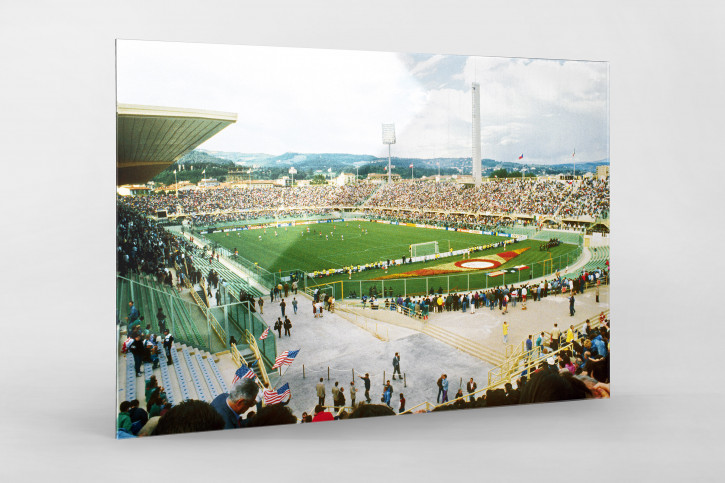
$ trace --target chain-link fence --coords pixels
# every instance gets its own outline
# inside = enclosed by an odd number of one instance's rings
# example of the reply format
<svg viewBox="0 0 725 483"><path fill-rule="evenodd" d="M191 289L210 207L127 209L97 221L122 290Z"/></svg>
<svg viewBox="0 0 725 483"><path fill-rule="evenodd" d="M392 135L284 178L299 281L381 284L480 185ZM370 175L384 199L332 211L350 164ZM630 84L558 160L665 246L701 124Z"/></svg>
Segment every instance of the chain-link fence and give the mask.
<svg viewBox="0 0 725 483"><path fill-rule="evenodd" d="M520 284L530 280L549 276L561 271L574 264L581 257L582 247L564 255L537 262L524 269L511 271L499 270L500 275L492 277L487 274L473 271L459 274L433 276L429 277L406 278L383 280L347 280L332 282L322 282L318 285L337 299L358 299L365 295L369 297L384 298L402 296L416 296L437 293L465 292L477 290L485 290L505 285ZM314 289L316 285L308 283L309 289Z"/></svg>

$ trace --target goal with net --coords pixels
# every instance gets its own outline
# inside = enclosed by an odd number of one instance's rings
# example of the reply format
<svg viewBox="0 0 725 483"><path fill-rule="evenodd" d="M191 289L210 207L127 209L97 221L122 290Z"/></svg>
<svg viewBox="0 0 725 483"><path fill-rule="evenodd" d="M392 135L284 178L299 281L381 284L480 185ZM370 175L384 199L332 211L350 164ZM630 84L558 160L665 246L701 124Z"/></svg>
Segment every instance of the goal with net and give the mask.
<svg viewBox="0 0 725 483"><path fill-rule="evenodd" d="M410 245L410 254L411 258L423 256L432 255L439 253L439 247L437 241L432 241L430 242L418 243Z"/></svg>

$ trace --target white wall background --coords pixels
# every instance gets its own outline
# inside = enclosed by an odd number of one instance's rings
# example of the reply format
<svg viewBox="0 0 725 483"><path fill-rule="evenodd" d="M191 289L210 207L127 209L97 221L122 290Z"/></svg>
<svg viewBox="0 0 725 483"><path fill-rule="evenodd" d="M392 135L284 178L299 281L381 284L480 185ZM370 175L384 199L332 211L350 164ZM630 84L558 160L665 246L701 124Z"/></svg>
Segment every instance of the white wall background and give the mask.
<svg viewBox="0 0 725 483"><path fill-rule="evenodd" d="M11 481L37 481L54 473L69 481L163 478L214 480L266 476L339 481L434 481L478 475L489 482L551 476L602 481L614 478L671 481L716 479L715 464L723 452L723 378L719 363L724 341L721 276L723 148L720 141L723 126L725 71L721 54L723 10L719 2L535 1L508 2L404 0L400 1L132 1L1 2L0 7L0 149L2 164L2 312L0 415L0 476ZM402 419L211 434L119 442L112 440L115 399L113 346L114 288L115 76L114 42L115 38L411 52L603 60L611 62L612 241L615 397L612 401L487 410Z"/></svg>

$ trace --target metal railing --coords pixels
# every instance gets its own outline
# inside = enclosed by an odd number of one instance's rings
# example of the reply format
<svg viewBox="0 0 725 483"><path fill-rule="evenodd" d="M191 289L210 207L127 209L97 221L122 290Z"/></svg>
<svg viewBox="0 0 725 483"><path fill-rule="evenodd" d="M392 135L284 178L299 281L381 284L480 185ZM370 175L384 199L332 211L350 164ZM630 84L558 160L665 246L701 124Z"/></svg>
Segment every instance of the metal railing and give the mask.
<svg viewBox="0 0 725 483"><path fill-rule="evenodd" d="M198 307L196 303L182 299L174 288L161 285L155 287L141 276L130 273L128 277L117 276L117 284L128 284L128 291L122 290L119 308L119 315L123 313L123 306L136 295L137 302L143 301L145 306L137 305L142 315L147 315L149 322L158 329L158 323L152 322L152 318L157 315L148 311L161 307L165 317L165 324L178 342L210 352L214 352L211 342L210 337L204 337L199 333L192 316L193 310ZM206 329L208 334L215 331L207 320ZM144 290L148 295L150 300L146 300Z"/></svg>
<svg viewBox="0 0 725 483"><path fill-rule="evenodd" d="M254 354L259 366L261 379L265 386L269 385L270 383L266 368L257 344L255 336L248 330L245 330L246 341L248 345Z"/></svg>
<svg viewBox="0 0 725 483"><path fill-rule="evenodd" d="M190 282L188 277L185 277L186 286L189 290L192 297L201 311L203 312L207 320L207 322L220 340L222 344L225 344L228 339L228 333L221 325L210 309L210 305L204 285L201 283L206 281L203 277L200 282L200 286L204 295L204 300L201 299L199 295Z"/></svg>
<svg viewBox="0 0 725 483"><path fill-rule="evenodd" d="M525 342L510 351L510 359L490 371L488 383L485 387L446 402L435 405L427 401L419 404L399 414L411 413L418 408L424 406L427 413L437 408L454 404L459 401L464 402L477 395L497 388L524 374L529 374L538 368L543 362L549 358L573 349L573 341L580 341L579 337L570 342L564 344L556 350L547 352L542 348L534 348L530 351L525 351ZM600 327L603 323L598 316L595 322L589 322L592 328ZM586 321L574 325L573 331L578 332L586 325ZM608 310L604 312L605 317L609 314Z"/></svg>
<svg viewBox="0 0 725 483"><path fill-rule="evenodd" d="M337 314L349 322L369 332L382 341L390 341L389 332L389 328L385 327L385 334L383 334L381 328L377 322L373 323L369 323L366 317L361 317L356 313L346 310L346 306L338 306L339 309Z"/></svg>
<svg viewBox="0 0 725 483"><path fill-rule="evenodd" d="M546 347L550 347L549 341L551 338L551 333L543 330L544 334L541 347L533 347L531 351L526 351L525 346L525 341L515 345L507 346L507 359L500 365L490 370L488 376L488 381L489 385L510 382L517 376L525 372L529 367L537 365L546 359L556 355L565 350L570 350L572 346L572 342L566 342L556 350L547 350ZM574 325L572 330L574 334L581 333L583 328L586 326L586 321L589 320L591 328L597 328L603 325L601 318L602 313L607 318L609 314L609 310L605 310L595 316ZM578 341L579 339L576 335L573 340ZM524 367L521 366L522 361L525 362Z"/></svg>
<svg viewBox="0 0 725 483"><path fill-rule="evenodd" d="M337 280L325 281L324 277L320 279L317 285L307 285L308 289L317 286L329 285L333 287L333 297L338 300L360 299L363 294L370 296L374 295L378 298L397 296L419 296L442 293L467 292L492 289L506 285L519 284L532 280L553 275L576 263L582 253L582 248L578 247L567 254L534 263L529 268L510 273L506 272L497 277L490 277L485 273L469 272L458 274L378 280Z"/></svg>
<svg viewBox="0 0 725 483"><path fill-rule="evenodd" d="M230 355L233 361L237 368L242 367L240 366L244 365L251 368L252 363L246 360L237 348L236 344L232 343L230 350ZM269 383L266 371L264 371L264 365L262 361L258 359L258 363L260 368L260 373L263 377L261 385L258 381L258 386L263 390Z"/></svg>
<svg viewBox="0 0 725 483"><path fill-rule="evenodd" d="M429 315L430 312L425 305L417 310L413 307L408 307L403 304L397 304L397 302L389 302L387 305L378 299L373 303L365 302L367 303L344 301L339 303L338 306L344 305L347 306L367 310L375 310L396 312L403 315L416 319L423 319Z"/></svg>
<svg viewBox="0 0 725 483"><path fill-rule="evenodd" d="M409 414L413 413L415 409L425 406L425 411L428 412L435 408L436 406L432 404L427 401L424 402L412 407L411 408L399 413L398 415Z"/></svg>

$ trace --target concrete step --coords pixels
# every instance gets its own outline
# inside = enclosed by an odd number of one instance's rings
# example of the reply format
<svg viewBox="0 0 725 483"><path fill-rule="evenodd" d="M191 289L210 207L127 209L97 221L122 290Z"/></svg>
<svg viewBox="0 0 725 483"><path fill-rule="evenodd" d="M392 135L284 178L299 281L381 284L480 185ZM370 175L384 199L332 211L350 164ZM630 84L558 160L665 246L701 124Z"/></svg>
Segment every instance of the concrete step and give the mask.
<svg viewBox="0 0 725 483"><path fill-rule="evenodd" d="M428 326L423 330L430 335L439 336L458 345L462 346L481 353L488 354L496 358L504 359L504 355L494 350L467 339L459 335L436 326Z"/></svg>
<svg viewBox="0 0 725 483"><path fill-rule="evenodd" d="M201 355L198 351L195 355L195 359L201 372L201 376L205 382L212 399L226 391L221 388L220 381L216 380L216 375L212 369L208 361L211 360Z"/></svg>
<svg viewBox="0 0 725 483"><path fill-rule="evenodd" d="M255 357L254 352L248 347L244 347L243 349L239 351L241 355L246 359L244 360L249 360L248 358L254 359Z"/></svg>
<svg viewBox="0 0 725 483"><path fill-rule="evenodd" d="M180 401L191 399L198 399L195 389L184 360L182 344L178 344L171 352L173 363L173 371L179 386L181 397ZM172 375L172 385L174 384Z"/></svg>
<svg viewBox="0 0 725 483"><path fill-rule="evenodd" d="M211 396L212 393L206 383L202 369L195 357L192 357L191 352L187 347L180 352L186 365L186 369L188 373L192 385L193 385L197 395L196 399L202 400L210 403L213 398Z"/></svg>
<svg viewBox="0 0 725 483"><path fill-rule="evenodd" d="M504 355L494 350L471 341L459 335L440 328L435 326L426 326L423 330L423 332L439 340L455 347L462 351L495 365L501 364L504 360Z"/></svg>

